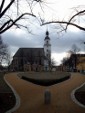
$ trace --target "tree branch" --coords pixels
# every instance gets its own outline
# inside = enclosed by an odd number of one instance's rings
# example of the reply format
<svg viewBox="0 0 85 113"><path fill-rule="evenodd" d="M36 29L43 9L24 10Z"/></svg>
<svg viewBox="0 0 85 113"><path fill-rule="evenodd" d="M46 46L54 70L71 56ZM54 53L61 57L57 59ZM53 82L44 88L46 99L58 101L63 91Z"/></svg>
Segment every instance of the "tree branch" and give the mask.
<svg viewBox="0 0 85 113"><path fill-rule="evenodd" d="M72 19L73 19L77 16L78 16L83 13L85 12L85 10L83 10L79 12L72 16L69 21L66 27L66 30L69 24L70 22L71 24Z"/></svg>
<svg viewBox="0 0 85 113"><path fill-rule="evenodd" d="M0 8L0 14L2 10L5 2L5 0L2 0L2 2Z"/></svg>
<svg viewBox="0 0 85 113"><path fill-rule="evenodd" d="M0 12L0 17L1 19L2 15L3 17L6 12L11 6L14 2L16 0L11 0L9 4L7 6L2 12L1 14Z"/></svg>
<svg viewBox="0 0 85 113"><path fill-rule="evenodd" d="M71 25L76 27L80 29L81 30L85 31L85 28L73 23L65 21L52 21L50 22L42 23L41 26L44 25L56 23L57 24L62 24Z"/></svg>
<svg viewBox="0 0 85 113"><path fill-rule="evenodd" d="M14 23L13 22L13 20L9 19L11 20L9 20L6 22L1 26L0 31L4 29L7 25L9 25L10 22Z"/></svg>
<svg viewBox="0 0 85 113"><path fill-rule="evenodd" d="M82 11L81 11L77 13L70 18L69 23L71 22L74 17L75 19L75 17L80 15L81 14L85 12L85 10L84 10Z"/></svg>
<svg viewBox="0 0 85 113"><path fill-rule="evenodd" d="M5 32L5 31L12 27L13 25L18 25L16 24L22 17L26 15L30 15L30 16L37 17L34 15L29 13L25 13L21 15L16 19L15 20L12 20L12 19L6 22L4 25L0 28L0 34ZM10 25L7 26L6 28L5 26L10 22L12 22ZM5 28L4 28L5 27ZM3 29L2 29L3 28Z"/></svg>

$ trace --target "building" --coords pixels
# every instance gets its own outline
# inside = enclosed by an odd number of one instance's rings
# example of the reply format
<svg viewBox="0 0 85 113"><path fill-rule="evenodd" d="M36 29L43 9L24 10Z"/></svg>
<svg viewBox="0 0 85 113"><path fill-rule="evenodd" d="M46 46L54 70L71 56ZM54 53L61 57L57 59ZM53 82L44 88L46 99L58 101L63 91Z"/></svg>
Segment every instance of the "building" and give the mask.
<svg viewBox="0 0 85 113"><path fill-rule="evenodd" d="M49 36L49 32L47 30L46 35L46 36L44 40L44 53L45 57L44 62L44 66L45 70L49 70L51 63L51 45Z"/></svg>
<svg viewBox="0 0 85 113"><path fill-rule="evenodd" d="M85 54L73 54L69 57L71 58L68 58L63 64L63 66L64 70L69 71L78 71L85 70Z"/></svg>
<svg viewBox="0 0 85 113"><path fill-rule="evenodd" d="M24 70L24 65L28 64L29 65L34 65L32 64L41 65L43 66L44 64L44 49L42 48L19 48L18 50L13 57L12 66L13 64L13 69L16 70L21 70L19 71Z"/></svg>
<svg viewBox="0 0 85 113"><path fill-rule="evenodd" d="M78 56L78 61L76 67L78 71L80 71L84 72L85 70L85 54L81 54L79 58Z"/></svg>
<svg viewBox="0 0 85 113"><path fill-rule="evenodd" d="M50 69L51 59L51 46L50 42L49 33L50 32L46 31L46 36L44 40L44 47L42 48L19 48L18 50L13 57L13 62L12 60L11 68L16 71L29 70L33 70L37 71L39 70L44 70L48 71ZM41 68L42 66L42 69Z"/></svg>

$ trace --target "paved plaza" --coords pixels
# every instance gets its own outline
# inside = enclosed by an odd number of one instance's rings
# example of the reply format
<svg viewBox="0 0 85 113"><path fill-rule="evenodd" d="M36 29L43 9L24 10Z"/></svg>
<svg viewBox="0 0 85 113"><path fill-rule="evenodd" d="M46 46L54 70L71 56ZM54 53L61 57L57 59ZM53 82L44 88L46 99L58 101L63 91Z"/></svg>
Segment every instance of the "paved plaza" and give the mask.
<svg viewBox="0 0 85 113"><path fill-rule="evenodd" d="M47 87L36 85L34 84L19 78L17 75L17 73L10 73L5 76L5 78L10 84L16 91L20 98L20 107L15 111L12 113L85 113L85 108L80 107L80 106L73 101L71 97L71 92L76 88L85 82L85 76L84 76L79 73L72 73L72 74L71 78L61 83L60 83ZM50 90L51 94L51 104L44 104L44 93L47 88Z"/></svg>

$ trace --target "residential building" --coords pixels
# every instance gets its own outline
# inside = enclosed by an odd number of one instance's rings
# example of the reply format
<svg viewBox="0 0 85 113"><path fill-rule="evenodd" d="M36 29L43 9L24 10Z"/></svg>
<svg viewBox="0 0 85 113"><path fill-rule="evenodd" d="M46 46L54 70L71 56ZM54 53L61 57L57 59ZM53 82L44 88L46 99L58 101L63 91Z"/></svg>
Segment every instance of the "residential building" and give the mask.
<svg viewBox="0 0 85 113"><path fill-rule="evenodd" d="M73 54L69 57L71 58L68 58L63 64L63 66L64 70L69 71L78 71L85 70L85 54Z"/></svg>

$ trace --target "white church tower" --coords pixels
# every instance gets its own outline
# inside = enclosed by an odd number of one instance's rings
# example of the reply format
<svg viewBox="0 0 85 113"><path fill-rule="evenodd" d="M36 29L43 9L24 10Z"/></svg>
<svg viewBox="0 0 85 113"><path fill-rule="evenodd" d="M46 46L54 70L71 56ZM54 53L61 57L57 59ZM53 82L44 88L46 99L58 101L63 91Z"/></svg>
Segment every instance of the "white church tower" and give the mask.
<svg viewBox="0 0 85 113"><path fill-rule="evenodd" d="M0 46L2 46L3 42L2 41L1 34L0 36Z"/></svg>
<svg viewBox="0 0 85 113"><path fill-rule="evenodd" d="M49 69L51 62L51 45L49 36L49 32L47 30L46 32L46 36L44 40L44 49L45 57L44 64L45 70L49 70Z"/></svg>

